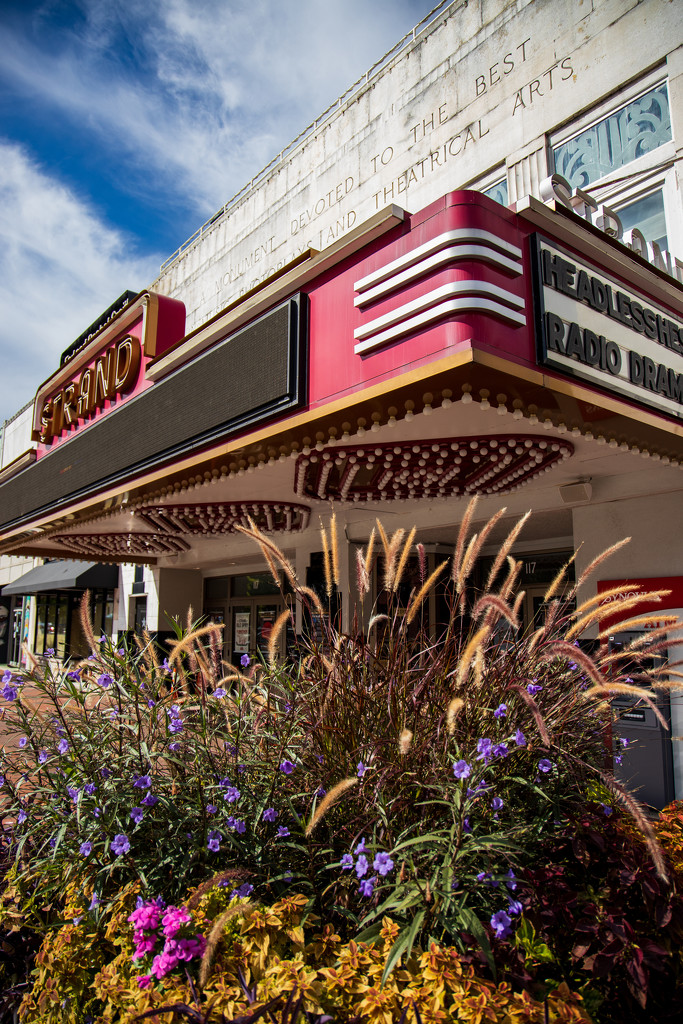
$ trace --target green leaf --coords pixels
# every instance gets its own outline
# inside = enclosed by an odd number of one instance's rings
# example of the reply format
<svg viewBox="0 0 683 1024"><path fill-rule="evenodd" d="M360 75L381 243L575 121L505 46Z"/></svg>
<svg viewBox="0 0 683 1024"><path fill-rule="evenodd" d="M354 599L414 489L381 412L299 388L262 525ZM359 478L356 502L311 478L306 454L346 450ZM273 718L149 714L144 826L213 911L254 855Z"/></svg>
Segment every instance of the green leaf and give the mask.
<svg viewBox="0 0 683 1024"><path fill-rule="evenodd" d="M394 967L404 952L409 957L413 947L416 936L423 923L426 913L426 907L416 913L410 926L401 933L394 944L389 955L381 979L380 986L382 988Z"/></svg>
<svg viewBox="0 0 683 1024"><path fill-rule="evenodd" d="M488 936L481 922L474 912L465 906L460 906L456 915L464 930L469 931L477 941L485 956L495 979L496 977L496 970L492 952Z"/></svg>

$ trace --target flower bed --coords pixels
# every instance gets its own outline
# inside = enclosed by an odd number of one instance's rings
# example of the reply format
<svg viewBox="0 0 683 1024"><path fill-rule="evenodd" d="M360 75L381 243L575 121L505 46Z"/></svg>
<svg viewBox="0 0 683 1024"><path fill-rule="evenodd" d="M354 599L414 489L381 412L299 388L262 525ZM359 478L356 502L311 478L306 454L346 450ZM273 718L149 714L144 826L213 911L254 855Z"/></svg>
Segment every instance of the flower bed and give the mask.
<svg viewBox="0 0 683 1024"><path fill-rule="evenodd" d="M367 630L341 634L318 595L299 584L289 563L267 537L251 529L274 574L322 627L282 664L276 657L278 636L291 612L279 617L265 663L227 666L220 661L217 626L194 625L161 655L144 636L132 650L94 635L83 611L92 656L60 673L36 666L27 681L12 674L2 682L6 728L0 796L7 832L4 927L44 937L21 1017L62 1020L126 1021L156 1000L189 998L185 967L197 984L208 954L215 988L227 998L229 935L275 916L294 899L300 922L291 929L321 928L292 953L274 941L243 965L244 981L255 1002L272 998L268 984L253 995L250 976L282 978L274 998L302 988L296 978L311 976L316 999L300 1007L345 1018L396 1019L426 986L429 956L445 957L468 986L463 1003L424 1004L425 1019L467 1019L467 1000L479 1001L493 1020L539 1019L545 999L559 1018L608 1021L617 997L635 1020L666 1020L680 975L679 821L667 818L669 863L643 810L612 778L605 741L611 693L632 693L634 701L651 699L632 682L634 661L645 660L641 644L615 657L600 643L590 656L579 642L586 630L600 628L597 600L574 604L577 593L565 569L548 588L546 621L520 633L519 564L509 554L521 524L504 541L484 587L473 585L478 554L500 516L471 537L469 508L452 559L437 568L399 609L398 588L415 535L378 533L387 612L373 617ZM352 945L363 950L365 974L352 980L357 1002L329 1003L340 954ZM439 578L452 612L438 644L418 628L425 600ZM642 595L622 600L622 617L650 629L649 654L663 646L670 619L637 616ZM190 891L220 873L222 910L212 918L193 908ZM358 559L359 603L366 597L376 553L373 541ZM324 539L331 596L337 564L334 523ZM339 936L331 961L318 961L311 950L327 935ZM226 1014L246 1013L249 1001L238 977L239 992L224 1005ZM107 1010L119 983L133 1002ZM661 669L651 669L650 682L668 685Z"/></svg>

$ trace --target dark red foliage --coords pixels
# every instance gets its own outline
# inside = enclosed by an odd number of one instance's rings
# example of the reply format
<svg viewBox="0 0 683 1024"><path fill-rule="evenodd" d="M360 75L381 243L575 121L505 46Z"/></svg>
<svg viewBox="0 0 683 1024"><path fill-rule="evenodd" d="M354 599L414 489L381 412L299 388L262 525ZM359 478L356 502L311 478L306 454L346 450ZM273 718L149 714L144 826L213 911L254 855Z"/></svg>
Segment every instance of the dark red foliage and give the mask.
<svg viewBox="0 0 683 1024"><path fill-rule="evenodd" d="M683 896L673 870L669 883L658 876L644 841L615 813L606 818L602 804L590 805L579 819L559 827L538 857L520 875L517 896L523 904L525 917L532 923L540 939L550 948L560 970L575 989L584 979L604 997L598 1016L600 1021L647 1021L651 1024L679 1021L683 1010L683 978L680 951L683 940Z"/></svg>

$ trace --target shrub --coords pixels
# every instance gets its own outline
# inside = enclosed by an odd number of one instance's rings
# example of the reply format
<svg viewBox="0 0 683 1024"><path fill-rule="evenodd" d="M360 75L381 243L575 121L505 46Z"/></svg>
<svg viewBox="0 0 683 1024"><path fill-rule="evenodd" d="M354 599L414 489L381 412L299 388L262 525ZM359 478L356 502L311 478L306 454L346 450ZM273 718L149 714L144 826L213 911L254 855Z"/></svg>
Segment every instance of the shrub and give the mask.
<svg viewBox="0 0 683 1024"><path fill-rule="evenodd" d="M657 872L642 837L604 804L587 804L582 813L558 825L539 848L536 857L520 872L518 897L523 906L523 923L514 940L535 980L563 978L579 991L590 978L591 997L586 1004L600 1020L616 1020L615 1011L633 1021L659 1022L680 1020L680 996L683 975L680 951L683 938L683 895L679 884L666 883Z"/></svg>

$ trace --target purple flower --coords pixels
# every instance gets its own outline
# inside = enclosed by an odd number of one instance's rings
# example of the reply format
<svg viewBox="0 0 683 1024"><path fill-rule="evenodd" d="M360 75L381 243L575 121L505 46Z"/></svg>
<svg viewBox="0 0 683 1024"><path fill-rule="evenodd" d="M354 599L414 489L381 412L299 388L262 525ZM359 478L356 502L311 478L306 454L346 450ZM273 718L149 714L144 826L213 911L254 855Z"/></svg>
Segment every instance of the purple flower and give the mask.
<svg viewBox="0 0 683 1024"><path fill-rule="evenodd" d="M627 748L629 745L630 741L629 739L624 737L620 737L619 740L623 748Z"/></svg>
<svg viewBox="0 0 683 1024"><path fill-rule="evenodd" d="M214 695L217 699L221 699L225 697L227 693L225 689L221 687L217 687L214 691Z"/></svg>
<svg viewBox="0 0 683 1024"><path fill-rule="evenodd" d="M278 816L278 811L272 807L268 807L263 813L263 820L269 822L275 821Z"/></svg>
<svg viewBox="0 0 683 1024"><path fill-rule="evenodd" d="M68 741L65 739L61 739L58 745L58 749L59 753L63 755L68 751L69 747Z"/></svg>
<svg viewBox="0 0 683 1024"><path fill-rule="evenodd" d="M601 802L601 806L603 810L604 816L608 817L612 815L613 811L612 807Z"/></svg>
<svg viewBox="0 0 683 1024"><path fill-rule="evenodd" d="M56 650L52 647L50 647L46 649L46 655L50 657L54 656Z"/></svg>
<svg viewBox="0 0 683 1024"><path fill-rule="evenodd" d="M17 824L21 824L27 819L27 815L26 811L22 808L19 812L17 816Z"/></svg>
<svg viewBox="0 0 683 1024"><path fill-rule="evenodd" d="M67 791L70 798L75 801L78 797L81 789L74 787L67 787Z"/></svg>
<svg viewBox="0 0 683 1024"><path fill-rule="evenodd" d="M23 736L24 737L21 737L18 744L20 748L24 748L27 744L28 740L27 737Z"/></svg>
<svg viewBox="0 0 683 1024"><path fill-rule="evenodd" d="M141 804L147 807L154 807L158 801L159 798L154 795L150 792L147 792L145 796L141 801Z"/></svg>
<svg viewBox="0 0 683 1024"><path fill-rule="evenodd" d="M3 775L0 775L0 787L2 787L4 785L5 779Z"/></svg>
<svg viewBox="0 0 683 1024"><path fill-rule="evenodd" d="M217 805L209 804L206 807L206 813L209 814L216 814L218 809Z"/></svg>
<svg viewBox="0 0 683 1024"><path fill-rule="evenodd" d="M244 653L240 660L241 666L246 669L250 664L251 660L248 654Z"/></svg>
<svg viewBox="0 0 683 1024"><path fill-rule="evenodd" d="M2 694L5 700L10 701L14 701L17 697L17 691L16 687L9 684L9 683L2 689Z"/></svg>
<svg viewBox="0 0 683 1024"><path fill-rule="evenodd" d="M164 658L164 660L161 667L164 672L169 673L171 672L171 670L169 662L167 658Z"/></svg>
<svg viewBox="0 0 683 1024"><path fill-rule="evenodd" d="M276 838L282 838L286 837L290 835L290 830L284 826L280 826L277 831Z"/></svg>
<svg viewBox="0 0 683 1024"><path fill-rule="evenodd" d="M494 717L499 720L505 717L507 713L507 706L505 703L501 703L494 712Z"/></svg>
<svg viewBox="0 0 683 1024"><path fill-rule="evenodd" d="M88 841L82 843L80 847L80 854L85 857L89 856L92 851L92 843Z"/></svg>
<svg viewBox="0 0 683 1024"><path fill-rule="evenodd" d="M525 736L521 730L517 728L515 735L515 742L518 747L526 746L526 740Z"/></svg>
<svg viewBox="0 0 683 1024"><path fill-rule="evenodd" d="M515 879L515 875L512 868L507 871L507 876L509 880L505 883L508 889L515 891L517 887L517 883Z"/></svg>
<svg viewBox="0 0 683 1024"><path fill-rule="evenodd" d="M495 757L506 757L508 753L508 748L507 743L503 742L496 744L492 747L491 752Z"/></svg>
<svg viewBox="0 0 683 1024"><path fill-rule="evenodd" d="M67 673L67 679L74 682L79 682L81 677L79 670L72 670Z"/></svg>
<svg viewBox="0 0 683 1024"><path fill-rule="evenodd" d="M346 854L342 856L340 864L342 870L350 870L353 868L354 864L353 856L350 854Z"/></svg>
<svg viewBox="0 0 683 1024"><path fill-rule="evenodd" d="M523 906L521 902L516 900L511 899L509 903L508 910L508 914L512 916L516 915L522 912Z"/></svg>
<svg viewBox="0 0 683 1024"><path fill-rule="evenodd" d="M238 819L233 821L233 828L240 834L244 834L246 831L246 825L244 821Z"/></svg>
<svg viewBox="0 0 683 1024"><path fill-rule="evenodd" d="M5 684L12 682L12 673L10 670L6 670L3 674L2 679L2 683Z"/></svg>
<svg viewBox="0 0 683 1024"><path fill-rule="evenodd" d="M133 786L136 788L145 789L149 789L152 784L151 777L148 775L144 775L139 777L134 781Z"/></svg>
<svg viewBox="0 0 683 1024"><path fill-rule="evenodd" d="M129 852L130 848L130 842L128 838L125 834L117 834L112 841L111 846L112 851L118 856Z"/></svg>
<svg viewBox="0 0 683 1024"><path fill-rule="evenodd" d="M615 755L614 760L617 765L621 764L623 760L623 756L621 755Z"/></svg>
<svg viewBox="0 0 683 1024"><path fill-rule="evenodd" d="M504 801L499 797L494 797L491 804L493 811L497 811L501 810L504 805Z"/></svg>
<svg viewBox="0 0 683 1024"><path fill-rule="evenodd" d="M360 854L364 852L365 850L365 838L362 838L360 842L358 844L355 850L355 854Z"/></svg>
<svg viewBox="0 0 683 1024"><path fill-rule="evenodd" d="M40 750L38 756L38 763L43 764L47 761L48 757L47 751L43 750Z"/></svg>
<svg viewBox="0 0 683 1024"><path fill-rule="evenodd" d="M91 899L91 901L88 910L94 910L102 903L99 897L95 892Z"/></svg>
<svg viewBox="0 0 683 1024"><path fill-rule="evenodd" d="M222 833L216 830L213 830L208 833L207 840L207 846L210 851L217 852L220 847L220 842L223 838Z"/></svg>
<svg viewBox="0 0 683 1024"><path fill-rule="evenodd" d="M131 809L130 816L135 824L139 824L144 816L144 812L142 807L135 806Z"/></svg>
<svg viewBox="0 0 683 1024"><path fill-rule="evenodd" d="M100 771L100 776L104 779L111 777L112 773L112 772L109 768L103 767Z"/></svg>
<svg viewBox="0 0 683 1024"><path fill-rule="evenodd" d="M357 766L357 776L362 779L367 769L361 760Z"/></svg>
<svg viewBox="0 0 683 1024"><path fill-rule="evenodd" d="M471 767L465 760L461 759L453 764L453 772L455 777L459 779L464 779L470 776L471 772Z"/></svg>
<svg viewBox="0 0 683 1024"><path fill-rule="evenodd" d="M492 759L492 741L488 738L484 737L479 739L477 746L477 748L479 755L476 760L484 760L485 765Z"/></svg>
<svg viewBox="0 0 683 1024"><path fill-rule="evenodd" d="M290 760L284 759L279 766L279 770L283 772L284 774L289 775L293 772L295 768L295 764Z"/></svg>
<svg viewBox="0 0 683 1024"><path fill-rule="evenodd" d="M150 698L149 700L148 698L147 705L150 710L156 706L155 701Z"/></svg>
<svg viewBox="0 0 683 1024"><path fill-rule="evenodd" d="M175 752L179 750L181 746L180 742L176 741L169 743L169 745L168 749L171 751Z"/></svg>
<svg viewBox="0 0 683 1024"><path fill-rule="evenodd" d="M501 910L492 915L490 920L491 926L498 938L505 939L510 933L511 918L509 916L505 911Z"/></svg>
<svg viewBox="0 0 683 1024"><path fill-rule="evenodd" d="M552 763L547 759L541 759L538 764L539 770L545 773L551 772L552 767Z"/></svg>
<svg viewBox="0 0 683 1024"><path fill-rule="evenodd" d="M249 883L243 883L240 887L233 890L230 894L230 898L239 898L246 899L254 890L254 886Z"/></svg>
<svg viewBox="0 0 683 1024"><path fill-rule="evenodd" d="M241 795L240 790L235 787L231 786L226 789L223 797L226 802L231 803L237 802L240 798Z"/></svg>
<svg viewBox="0 0 683 1024"><path fill-rule="evenodd" d="M177 718L171 718L169 722L169 732L173 734L179 733L183 731L183 723L181 719Z"/></svg>
<svg viewBox="0 0 683 1024"><path fill-rule="evenodd" d="M527 690L530 695L534 696L538 692L542 691L543 687L542 685L535 683L531 683L527 685Z"/></svg>
<svg viewBox="0 0 683 1024"><path fill-rule="evenodd" d="M355 869L357 876L359 879L366 875L369 867L369 863L367 858L365 854L361 854L358 858Z"/></svg>
<svg viewBox="0 0 683 1024"><path fill-rule="evenodd" d="M368 898L372 896L376 880L376 878L372 878L366 879L360 882L359 891L361 895Z"/></svg>
<svg viewBox="0 0 683 1024"><path fill-rule="evenodd" d="M467 833L471 833L471 829L469 817L465 817L463 820L463 832Z"/></svg>
<svg viewBox="0 0 683 1024"><path fill-rule="evenodd" d="M84 787L84 791L86 795L91 796L95 793L97 788L95 784L91 782L92 783L87 783Z"/></svg>
<svg viewBox="0 0 683 1024"><path fill-rule="evenodd" d="M373 863L373 869L379 873L384 878L394 867L394 863L389 854L384 852L378 852L375 856Z"/></svg>
<svg viewBox="0 0 683 1024"><path fill-rule="evenodd" d="M112 676L108 673L102 673L97 679L97 684L106 689L111 686L114 681Z"/></svg>
<svg viewBox="0 0 683 1024"><path fill-rule="evenodd" d="M121 647L122 648L118 648L117 653L120 657L123 657L125 654L125 648Z"/></svg>

